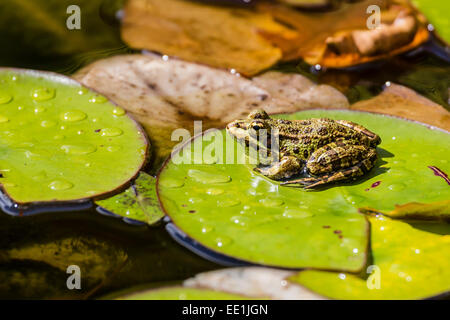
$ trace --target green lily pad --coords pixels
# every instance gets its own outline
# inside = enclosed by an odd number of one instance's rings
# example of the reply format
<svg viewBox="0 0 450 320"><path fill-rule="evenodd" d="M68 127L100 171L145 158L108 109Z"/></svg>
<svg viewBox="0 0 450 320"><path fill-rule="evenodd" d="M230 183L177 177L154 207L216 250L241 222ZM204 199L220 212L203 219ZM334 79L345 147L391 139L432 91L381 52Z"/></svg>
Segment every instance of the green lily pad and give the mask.
<svg viewBox="0 0 450 320"><path fill-rule="evenodd" d="M450 168L447 158L450 136L442 131L430 129L420 124L396 118L360 112L314 110L279 116L288 119L302 119L324 117L350 120L361 124L380 135L383 141L378 151L380 156L377 166L368 176L353 183L339 184L321 191L306 191L302 189L280 186L278 182L266 178L252 171L254 165L238 164L223 164L233 149L211 156L214 133L206 133L202 142L198 137L189 153L191 144L187 144L168 160L160 173L157 189L163 209L179 229L205 247L231 257L258 264L292 268L318 268L332 270L360 271L366 265L368 234L368 224L364 216L358 214L358 208L369 207L388 212L394 210L395 204L405 204L411 202L428 203L448 201L450 190L446 182L433 174L427 165L435 165L448 172ZM235 159L243 158L245 151L241 146L235 149ZM226 146L227 138L222 130L216 139ZM193 164L192 160L200 161L203 152L206 164ZM205 172L201 176L198 171Z"/></svg>
<svg viewBox="0 0 450 320"><path fill-rule="evenodd" d="M0 69L0 169L1 175L0 182L4 191L13 201L22 205L74 201L104 196L118 189L135 177L145 162L148 151L148 142L141 128L134 120L127 116L124 110L110 102L104 97L82 86L72 79L56 74L28 70L10 69Z"/></svg>
<svg viewBox="0 0 450 320"><path fill-rule="evenodd" d="M131 294L120 297L117 299L126 300L239 300L250 299L244 296L217 291L211 290L190 288L184 287L168 287L166 288L154 289Z"/></svg>
<svg viewBox="0 0 450 320"><path fill-rule="evenodd" d="M450 22L448 18L448 13L450 10L450 2L447 0L435 0L431 1L427 0L412 0L412 2L427 18L432 23L436 30L439 35L448 43L450 43Z"/></svg>
<svg viewBox="0 0 450 320"><path fill-rule="evenodd" d="M96 204L107 211L125 218L136 220L152 225L159 221L164 215L164 214L160 208L156 193L156 179L142 171L129 189L108 199L96 201Z"/></svg>
<svg viewBox="0 0 450 320"><path fill-rule="evenodd" d="M325 296L337 299L421 299L440 295L450 291L450 253L448 249L450 244L450 236L435 234L417 229L404 222L392 220L385 217L370 217L371 227L371 240L373 256L373 267L367 271L370 275L367 280L351 274L317 271L303 271L289 278L292 282L300 284L308 289Z"/></svg>

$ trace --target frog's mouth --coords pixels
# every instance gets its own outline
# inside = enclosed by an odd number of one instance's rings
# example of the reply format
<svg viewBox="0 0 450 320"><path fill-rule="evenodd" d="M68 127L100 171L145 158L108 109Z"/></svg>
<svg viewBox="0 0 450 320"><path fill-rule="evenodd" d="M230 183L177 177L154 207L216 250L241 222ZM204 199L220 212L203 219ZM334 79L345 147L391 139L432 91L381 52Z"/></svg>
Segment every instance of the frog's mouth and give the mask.
<svg viewBox="0 0 450 320"><path fill-rule="evenodd" d="M248 141L249 135L248 131L244 122L237 120L228 124L226 128L227 132L229 133L237 139L240 140L244 140Z"/></svg>

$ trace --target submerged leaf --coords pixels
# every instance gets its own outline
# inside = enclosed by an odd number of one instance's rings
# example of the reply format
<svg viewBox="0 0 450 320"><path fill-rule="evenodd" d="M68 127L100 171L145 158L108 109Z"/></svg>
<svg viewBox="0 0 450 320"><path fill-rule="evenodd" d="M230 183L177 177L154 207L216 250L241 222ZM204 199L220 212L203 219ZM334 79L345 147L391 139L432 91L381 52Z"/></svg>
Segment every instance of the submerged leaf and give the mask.
<svg viewBox="0 0 450 320"><path fill-rule="evenodd" d="M383 217L370 217L371 227L371 241L373 260L372 266L367 269L368 279L363 279L355 275L320 271L303 271L288 279L317 293L335 299L423 299L450 292L450 249L450 235L439 235L417 229L404 222L396 221Z"/></svg>
<svg viewBox="0 0 450 320"><path fill-rule="evenodd" d="M158 162L168 156L185 129L192 135L194 131L194 120L202 120L201 128L197 127L195 134L207 129L217 127L221 128L234 119L246 116L254 108L263 108L270 113L292 112L309 108L348 108L348 102L344 95L330 86L316 84L299 74L284 74L276 72L268 72L250 80L216 69L175 59L164 59L156 55L124 55L98 61L78 72L74 77L84 84L100 92L126 109L144 126L152 141Z"/></svg>
<svg viewBox="0 0 450 320"><path fill-rule="evenodd" d="M280 186L279 182L262 177L253 171L254 166L237 162L245 153L242 148L234 149L224 134L208 133L202 141L198 137L192 144L199 144L193 148L188 144L173 155L177 161L169 160L159 174L158 191L163 209L181 231L206 248L230 257L255 263L281 267L302 268L308 267L339 270L360 271L366 263L367 227L365 219L356 212L358 208L369 207L385 213L393 210L397 204L416 202L427 204L430 212L434 210L433 203L447 201L450 196L450 189L443 179L438 180L426 166L430 163L439 163L443 170L449 170L448 156L449 134L410 121L379 115L360 112L316 110L278 116L284 119L303 119L324 117L354 121L379 134L383 141L378 150L379 159L375 169L366 176L353 183L339 184L323 190L310 192L301 189ZM202 183L190 177L188 172L192 169L229 176L232 181L217 183ZM213 154L210 148L219 141L218 148ZM204 163L193 163L192 159L203 159ZM213 135L212 140L205 139Z"/></svg>
<svg viewBox="0 0 450 320"><path fill-rule="evenodd" d="M301 12L282 5L268 3L264 2L257 6L260 11L271 14L275 19L292 27L298 32L298 37L287 41L272 35L265 35L268 39L277 44L283 51L283 60L289 60L302 58L311 65L319 64L326 67L339 68L352 66L387 58L413 49L427 41L429 37L428 32L420 15L418 16L406 1L398 1L394 4L385 0L366 0L355 3L347 3L332 11L317 13ZM381 8L381 26L372 30L368 30L368 25L371 13L367 13L368 8L375 5Z"/></svg>
<svg viewBox="0 0 450 320"><path fill-rule="evenodd" d="M124 110L114 105L101 95L89 90L70 78L50 73L9 69L1 69L0 74L1 89L0 94L0 132L1 148L0 164L2 188L13 201L22 205L79 201L103 196L120 188L131 180L145 163L148 149L148 145L145 135L139 125L125 114Z"/></svg>
<svg viewBox="0 0 450 320"><path fill-rule="evenodd" d="M141 172L130 188L119 194L107 199L96 201L96 204L100 206L103 209L125 218L136 220L152 225L159 221L164 215L159 206L156 193L156 179L149 175L143 172Z"/></svg>

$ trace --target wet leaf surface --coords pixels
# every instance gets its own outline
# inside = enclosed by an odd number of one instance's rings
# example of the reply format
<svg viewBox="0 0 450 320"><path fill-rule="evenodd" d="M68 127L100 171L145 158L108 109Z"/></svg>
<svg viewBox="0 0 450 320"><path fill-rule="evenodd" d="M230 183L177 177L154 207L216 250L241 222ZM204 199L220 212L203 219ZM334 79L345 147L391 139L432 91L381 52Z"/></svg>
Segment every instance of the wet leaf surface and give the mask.
<svg viewBox="0 0 450 320"><path fill-rule="evenodd" d="M391 220L385 217L370 217L371 227L371 241L373 260L372 265L376 266L367 272L368 279L363 279L357 276L349 274L317 271L303 271L288 279L293 282L300 284L308 289L328 297L336 299L422 299L440 295L446 293L450 290L450 270L449 266L450 256L449 246L450 242L448 224L446 228L446 235L441 235L419 230L404 222Z"/></svg>
<svg viewBox="0 0 450 320"><path fill-rule="evenodd" d="M138 177L127 190L108 199L96 201L96 204L102 208L102 209L125 218L140 221L151 225L156 223L165 215L160 208L156 193L156 179L142 171Z"/></svg>
<svg viewBox="0 0 450 320"><path fill-rule="evenodd" d="M450 10L450 3L445 0L434 0L431 5L430 1L422 0L411 0L414 5L424 14L433 25L438 35L442 37L447 43L450 43L450 23L447 14Z"/></svg>
<svg viewBox="0 0 450 320"><path fill-rule="evenodd" d="M357 212L358 208L369 207L382 212L392 211L396 205L414 202L426 204L448 201L450 190L445 182L437 177L427 168L427 163L438 163L444 170L448 170L448 133L431 129L409 121L367 113L343 111L322 111L316 110L280 116L287 119L301 119L325 117L350 120L359 123L380 135L383 141L378 151L380 158L375 169L362 179L350 184L342 184L318 191L309 192L302 189L283 187L276 182L256 174L253 170L254 165L226 164L225 154L229 156L231 151L211 155L212 143L205 138L190 152L186 149L175 154L177 162L168 161L159 177L158 191L163 208L180 230L207 248L231 257L260 264L296 268L308 267L341 270L360 271L366 262L367 226L365 219ZM207 177L216 175L227 176L223 181L211 183ZM193 170L207 173L202 182L193 176ZM196 164L187 159L201 159L202 153L204 162L214 164ZM236 160L245 154L241 147L236 149ZM226 136L221 135L215 138L227 145Z"/></svg>
<svg viewBox="0 0 450 320"><path fill-rule="evenodd" d="M0 73L1 88L0 93L1 112L0 117L2 157L0 157L1 175L0 182L4 191L16 202L20 204L71 202L101 196L112 192L120 188L135 176L146 160L148 144L140 126L133 120L127 116L124 110L114 105L104 97L84 87L69 78L49 73L3 69Z"/></svg>

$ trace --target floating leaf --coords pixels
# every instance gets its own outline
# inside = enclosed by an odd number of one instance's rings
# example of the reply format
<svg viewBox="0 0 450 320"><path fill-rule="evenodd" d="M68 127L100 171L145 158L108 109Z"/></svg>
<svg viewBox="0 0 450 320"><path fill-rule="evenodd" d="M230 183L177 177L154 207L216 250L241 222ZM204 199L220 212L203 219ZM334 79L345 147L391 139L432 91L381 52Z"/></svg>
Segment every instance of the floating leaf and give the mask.
<svg viewBox="0 0 450 320"><path fill-rule="evenodd" d="M392 83L381 93L376 97L358 102L350 106L351 109L386 114L405 118L422 122L450 131L450 113L443 107L418 94L412 90L406 87Z"/></svg>
<svg viewBox="0 0 450 320"><path fill-rule="evenodd" d="M447 14L450 10L450 3L446 0L435 0L431 1L423 0L412 0L412 3L426 16L436 29L438 35L440 35L447 43L450 43L450 23Z"/></svg>
<svg viewBox="0 0 450 320"><path fill-rule="evenodd" d="M241 147L236 150L234 158L225 134L207 133L202 142L197 138L197 148L191 148L189 143L175 154L176 163L172 160L168 161L159 176L158 191L163 209L181 231L205 247L224 255L258 264L295 268L308 267L339 270L360 271L366 263L367 227L365 219L356 212L359 207L370 207L382 212L388 212L394 209L395 205L416 202L427 204L449 200L450 190L445 181L436 177L426 166L431 163L438 163L444 171L449 169L448 156L449 134L442 131L430 129L417 123L379 115L359 112L316 110L279 116L285 119L301 119L327 117L357 122L380 135L383 141L378 152L380 157L376 168L364 178L350 184L341 184L320 191L310 192L301 189L281 186L277 182L258 175L252 170L255 165L230 164L230 159L242 159L244 151ZM188 171L192 169L229 176L232 181L219 183L203 183L191 178ZM211 155L211 145L216 139L226 147L226 152L219 148ZM195 159L201 159L202 155L207 164L191 163ZM169 181L179 181L183 183L169 185ZM209 192L211 188L222 192ZM370 187L381 180L377 187Z"/></svg>
<svg viewBox="0 0 450 320"><path fill-rule="evenodd" d="M194 277L184 281L184 286L220 291L247 296L280 300L320 300L324 298L300 286L287 285L286 278L295 274L295 271L290 271L270 268L254 267L242 267L240 268L230 268L211 271L198 274Z"/></svg>
<svg viewBox="0 0 450 320"><path fill-rule="evenodd" d="M371 242L373 257L373 266L368 270L369 278L365 279L349 274L318 271L303 271L288 279L317 293L334 299L423 299L446 293L450 290L450 251L448 250L450 243L450 235L439 235L417 229L404 222L395 221L385 217L370 217L371 227Z"/></svg>
<svg viewBox="0 0 450 320"><path fill-rule="evenodd" d="M173 131L182 128L188 130L190 134L194 134L194 120L202 120L202 128L197 127L195 134L210 128L223 127L232 120L245 116L255 108L261 107L270 113L292 112L308 108L348 108L348 102L344 95L330 86L317 84L298 74L284 74L276 72L268 72L250 80L219 70L196 64L173 59L164 60L158 55L124 55L98 61L77 72L75 78L84 84L100 92L126 109L144 126L149 135L156 154L156 162L161 162L170 154L171 150L178 142L179 136L184 130Z"/></svg>
<svg viewBox="0 0 450 320"><path fill-rule="evenodd" d="M135 293L116 298L122 300L237 300L250 299L248 297L217 291L203 289L199 289L182 287L168 287L166 288L154 289Z"/></svg>
<svg viewBox="0 0 450 320"><path fill-rule="evenodd" d="M96 201L96 204L100 206L102 210L105 210L128 219L140 221L152 225L159 221L164 215L159 206L156 193L156 179L149 175L143 172L142 171L129 189L108 199Z"/></svg>
<svg viewBox="0 0 450 320"><path fill-rule="evenodd" d="M0 74L1 90L0 94L1 144L0 170L2 174L0 180L3 189L13 201L22 205L79 201L103 196L120 188L135 176L146 160L148 145L145 135L139 125L125 114L124 110L112 104L104 97L82 86L74 80L55 74L14 69L1 69Z"/></svg>
<svg viewBox="0 0 450 320"><path fill-rule="evenodd" d="M129 0L124 7L125 17L122 26L122 38L130 47L155 51L165 54L179 57L186 60L208 64L219 68L234 69L238 72L248 75L252 75L270 67L280 59L282 54L280 49L274 46L257 33L259 29L286 39L294 37L296 33L274 21L269 14L258 13L251 10L229 7L220 7L187 1L179 0Z"/></svg>

